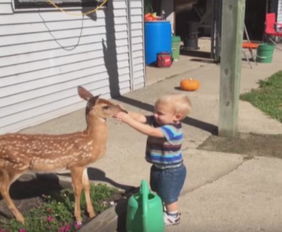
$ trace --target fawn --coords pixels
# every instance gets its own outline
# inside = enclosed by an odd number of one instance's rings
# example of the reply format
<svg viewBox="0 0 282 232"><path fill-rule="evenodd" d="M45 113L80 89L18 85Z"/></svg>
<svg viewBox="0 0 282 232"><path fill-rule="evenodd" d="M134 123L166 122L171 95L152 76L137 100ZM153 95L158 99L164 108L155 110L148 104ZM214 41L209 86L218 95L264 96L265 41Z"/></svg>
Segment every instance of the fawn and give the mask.
<svg viewBox="0 0 282 232"><path fill-rule="evenodd" d="M12 213L19 222L24 223L24 218L15 205L10 196L9 192L10 186L19 176L28 171L41 172L50 172L63 169L70 169L75 198L75 202L74 213L77 224L82 224L80 204L81 191L84 189L86 201L87 211L91 218L95 216L95 212L90 197L90 186L87 171L87 166L95 161L105 153L107 138L107 127L106 118L111 117L118 112L125 111L118 105L116 105L107 100L99 98L99 96L94 96L87 90L79 86L78 93L81 98L87 101L86 112L86 117L87 127L84 131L67 134L58 135L36 134L37 135L15 133L0 135L0 192L9 208Z"/></svg>

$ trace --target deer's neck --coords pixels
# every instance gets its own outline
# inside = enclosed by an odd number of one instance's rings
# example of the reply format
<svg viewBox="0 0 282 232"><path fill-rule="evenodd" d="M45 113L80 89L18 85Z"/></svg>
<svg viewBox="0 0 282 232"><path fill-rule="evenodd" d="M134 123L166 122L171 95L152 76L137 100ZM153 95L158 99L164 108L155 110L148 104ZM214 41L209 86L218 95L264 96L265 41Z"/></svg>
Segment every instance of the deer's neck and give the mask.
<svg viewBox="0 0 282 232"><path fill-rule="evenodd" d="M92 117L94 118L89 118L87 119L87 123L86 134L96 141L103 142L107 139L107 136L108 132L106 119L105 119L98 117Z"/></svg>

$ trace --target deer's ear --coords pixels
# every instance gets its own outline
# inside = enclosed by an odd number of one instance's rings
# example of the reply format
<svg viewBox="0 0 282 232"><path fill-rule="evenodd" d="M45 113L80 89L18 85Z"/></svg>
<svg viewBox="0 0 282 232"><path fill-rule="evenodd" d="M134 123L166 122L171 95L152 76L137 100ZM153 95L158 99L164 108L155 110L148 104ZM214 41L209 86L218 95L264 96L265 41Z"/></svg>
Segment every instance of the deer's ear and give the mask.
<svg viewBox="0 0 282 232"><path fill-rule="evenodd" d="M94 96L87 90L81 86L77 86L79 87L77 88L79 96L83 99L87 101Z"/></svg>
<svg viewBox="0 0 282 232"><path fill-rule="evenodd" d="M99 94L98 96L92 97L87 101L86 111L86 115L88 115L90 111L93 107L93 105L94 107L99 97Z"/></svg>
<svg viewBox="0 0 282 232"><path fill-rule="evenodd" d="M89 101L92 106L95 105L99 97L99 95L92 97L91 98Z"/></svg>

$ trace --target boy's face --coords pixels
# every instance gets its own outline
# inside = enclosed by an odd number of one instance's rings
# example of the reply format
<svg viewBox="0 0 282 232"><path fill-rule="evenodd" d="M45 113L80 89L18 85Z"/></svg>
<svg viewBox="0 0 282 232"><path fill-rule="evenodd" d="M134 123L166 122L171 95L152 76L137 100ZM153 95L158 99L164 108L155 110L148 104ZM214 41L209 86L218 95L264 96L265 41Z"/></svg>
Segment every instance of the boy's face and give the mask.
<svg viewBox="0 0 282 232"><path fill-rule="evenodd" d="M154 116L158 124L162 125L175 123L178 122L179 122L179 116L174 113L173 107L167 104L164 104L160 103L156 105L155 106Z"/></svg>

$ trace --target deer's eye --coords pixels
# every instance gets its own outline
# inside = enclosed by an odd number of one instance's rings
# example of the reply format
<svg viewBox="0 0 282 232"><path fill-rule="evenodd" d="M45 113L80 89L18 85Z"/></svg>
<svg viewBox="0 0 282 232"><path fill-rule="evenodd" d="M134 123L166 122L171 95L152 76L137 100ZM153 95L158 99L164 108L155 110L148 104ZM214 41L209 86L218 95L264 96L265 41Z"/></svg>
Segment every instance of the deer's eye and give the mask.
<svg viewBox="0 0 282 232"><path fill-rule="evenodd" d="M101 108L105 110L109 109L109 106L104 106Z"/></svg>

